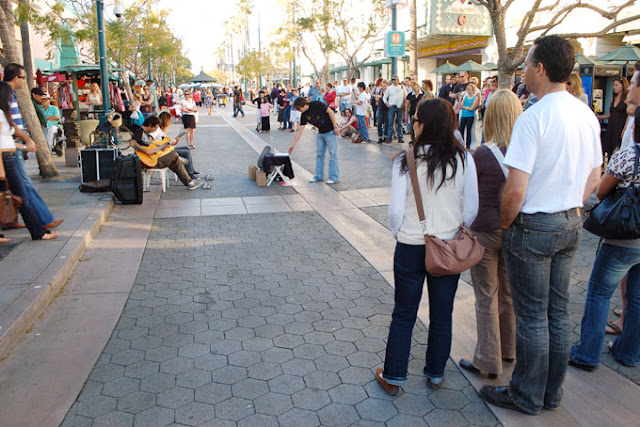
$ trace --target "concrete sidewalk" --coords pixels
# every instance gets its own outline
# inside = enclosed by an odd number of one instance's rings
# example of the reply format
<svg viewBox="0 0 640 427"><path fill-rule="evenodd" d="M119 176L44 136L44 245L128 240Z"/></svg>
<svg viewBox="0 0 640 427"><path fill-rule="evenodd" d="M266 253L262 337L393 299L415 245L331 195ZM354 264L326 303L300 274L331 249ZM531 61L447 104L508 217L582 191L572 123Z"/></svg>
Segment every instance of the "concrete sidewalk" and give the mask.
<svg viewBox="0 0 640 427"><path fill-rule="evenodd" d="M8 253L0 262L0 360L6 358L15 344L29 328L42 311L62 290L68 277L113 207L113 203L111 193L84 194L79 192L79 168L65 167L63 159L54 158L61 176L56 180L42 180L38 175L37 162L32 154L27 166L35 186L57 219L64 219L64 223L55 230L60 236L54 241L32 241L26 229L10 230L2 231L6 236L12 239Z"/></svg>

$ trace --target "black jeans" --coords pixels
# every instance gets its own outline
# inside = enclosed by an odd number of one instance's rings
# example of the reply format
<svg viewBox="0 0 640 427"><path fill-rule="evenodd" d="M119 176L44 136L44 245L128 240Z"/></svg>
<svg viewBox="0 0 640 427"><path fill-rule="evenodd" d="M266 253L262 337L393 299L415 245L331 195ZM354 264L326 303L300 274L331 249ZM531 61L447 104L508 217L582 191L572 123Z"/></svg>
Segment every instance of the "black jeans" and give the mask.
<svg viewBox="0 0 640 427"><path fill-rule="evenodd" d="M36 208L31 197L27 187L30 183L26 182L21 178L19 160L14 153L3 153L2 158L10 190L13 194L22 198L22 204L19 211L33 240L40 240L45 233L43 226L39 219Z"/></svg>
<svg viewBox="0 0 640 427"><path fill-rule="evenodd" d="M395 304L387 342L383 376L385 380L391 384L402 386L407 377L407 373L413 329L416 320L426 276L429 305L429 330L425 365L423 372L433 383L438 384L443 380L445 366L450 354L452 338L452 315L454 300L460 275L433 276L427 273L425 266L425 246L397 243L394 258Z"/></svg>
<svg viewBox="0 0 640 427"><path fill-rule="evenodd" d="M466 147L468 150L471 146L472 141L471 134L474 122L474 116L470 117L461 117L460 120L459 130L466 142ZM465 133L466 130L466 135Z"/></svg>

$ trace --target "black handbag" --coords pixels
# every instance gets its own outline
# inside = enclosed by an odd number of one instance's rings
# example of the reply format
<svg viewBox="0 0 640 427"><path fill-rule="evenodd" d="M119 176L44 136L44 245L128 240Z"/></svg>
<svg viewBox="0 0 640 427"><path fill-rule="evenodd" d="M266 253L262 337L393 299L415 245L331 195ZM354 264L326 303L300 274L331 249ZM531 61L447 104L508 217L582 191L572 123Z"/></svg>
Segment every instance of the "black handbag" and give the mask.
<svg viewBox="0 0 640 427"><path fill-rule="evenodd" d="M640 147L635 145L636 156L632 181L628 188L617 188L606 196L606 197L593 207L583 225L585 229L598 236L610 239L636 239L640 238L640 190L637 183L639 165L640 161Z"/></svg>

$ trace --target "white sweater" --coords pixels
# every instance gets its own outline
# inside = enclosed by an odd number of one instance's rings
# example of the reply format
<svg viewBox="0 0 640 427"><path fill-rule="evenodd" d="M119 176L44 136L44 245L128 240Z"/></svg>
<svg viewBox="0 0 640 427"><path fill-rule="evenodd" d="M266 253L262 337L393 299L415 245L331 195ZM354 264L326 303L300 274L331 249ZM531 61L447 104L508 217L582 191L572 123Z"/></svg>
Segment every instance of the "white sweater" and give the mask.
<svg viewBox="0 0 640 427"><path fill-rule="evenodd" d="M403 86L399 85L390 85L386 90L383 98L383 102L390 104L392 106L398 107L402 107L406 98L406 94Z"/></svg>
<svg viewBox="0 0 640 427"><path fill-rule="evenodd" d="M469 227L473 222L478 212L478 192L476 168L472 157L467 151L464 169L462 160L458 157L457 171L455 177L447 180L437 192L435 191L441 180L441 173L439 169L434 175L434 186L427 186L427 170L426 163L417 159L417 173L423 203L427 233L442 239L453 239L462 223ZM392 177L392 194L389 209L390 224L394 235L398 242L411 245L424 245L424 238L418 215L409 173L401 174L401 165L402 159L400 155L394 162Z"/></svg>

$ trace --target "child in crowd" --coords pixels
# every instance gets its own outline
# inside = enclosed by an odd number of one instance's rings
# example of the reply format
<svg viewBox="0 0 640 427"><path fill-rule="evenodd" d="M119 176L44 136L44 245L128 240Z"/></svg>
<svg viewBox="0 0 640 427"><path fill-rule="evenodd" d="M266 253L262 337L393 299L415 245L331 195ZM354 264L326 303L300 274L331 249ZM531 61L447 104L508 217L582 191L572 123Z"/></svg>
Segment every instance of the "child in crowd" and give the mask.
<svg viewBox="0 0 640 427"><path fill-rule="evenodd" d="M295 132L298 128L300 121L301 113L296 110L292 108L291 110L290 117L291 126L289 130L291 132ZM293 89L292 91L292 95L290 98L290 105L294 105L293 104L298 97L299 96L298 91L298 89Z"/></svg>
<svg viewBox="0 0 640 427"><path fill-rule="evenodd" d="M261 127L259 131L266 132L270 131L270 112L273 107L273 105L262 91L260 95L259 107L261 116Z"/></svg>
<svg viewBox="0 0 640 427"><path fill-rule="evenodd" d="M366 121L367 111L367 107L369 104L370 97L366 90L366 86L363 82L359 82L357 86L359 92L356 99L356 115L358 123L358 127L362 143L368 143L369 141L368 129Z"/></svg>

